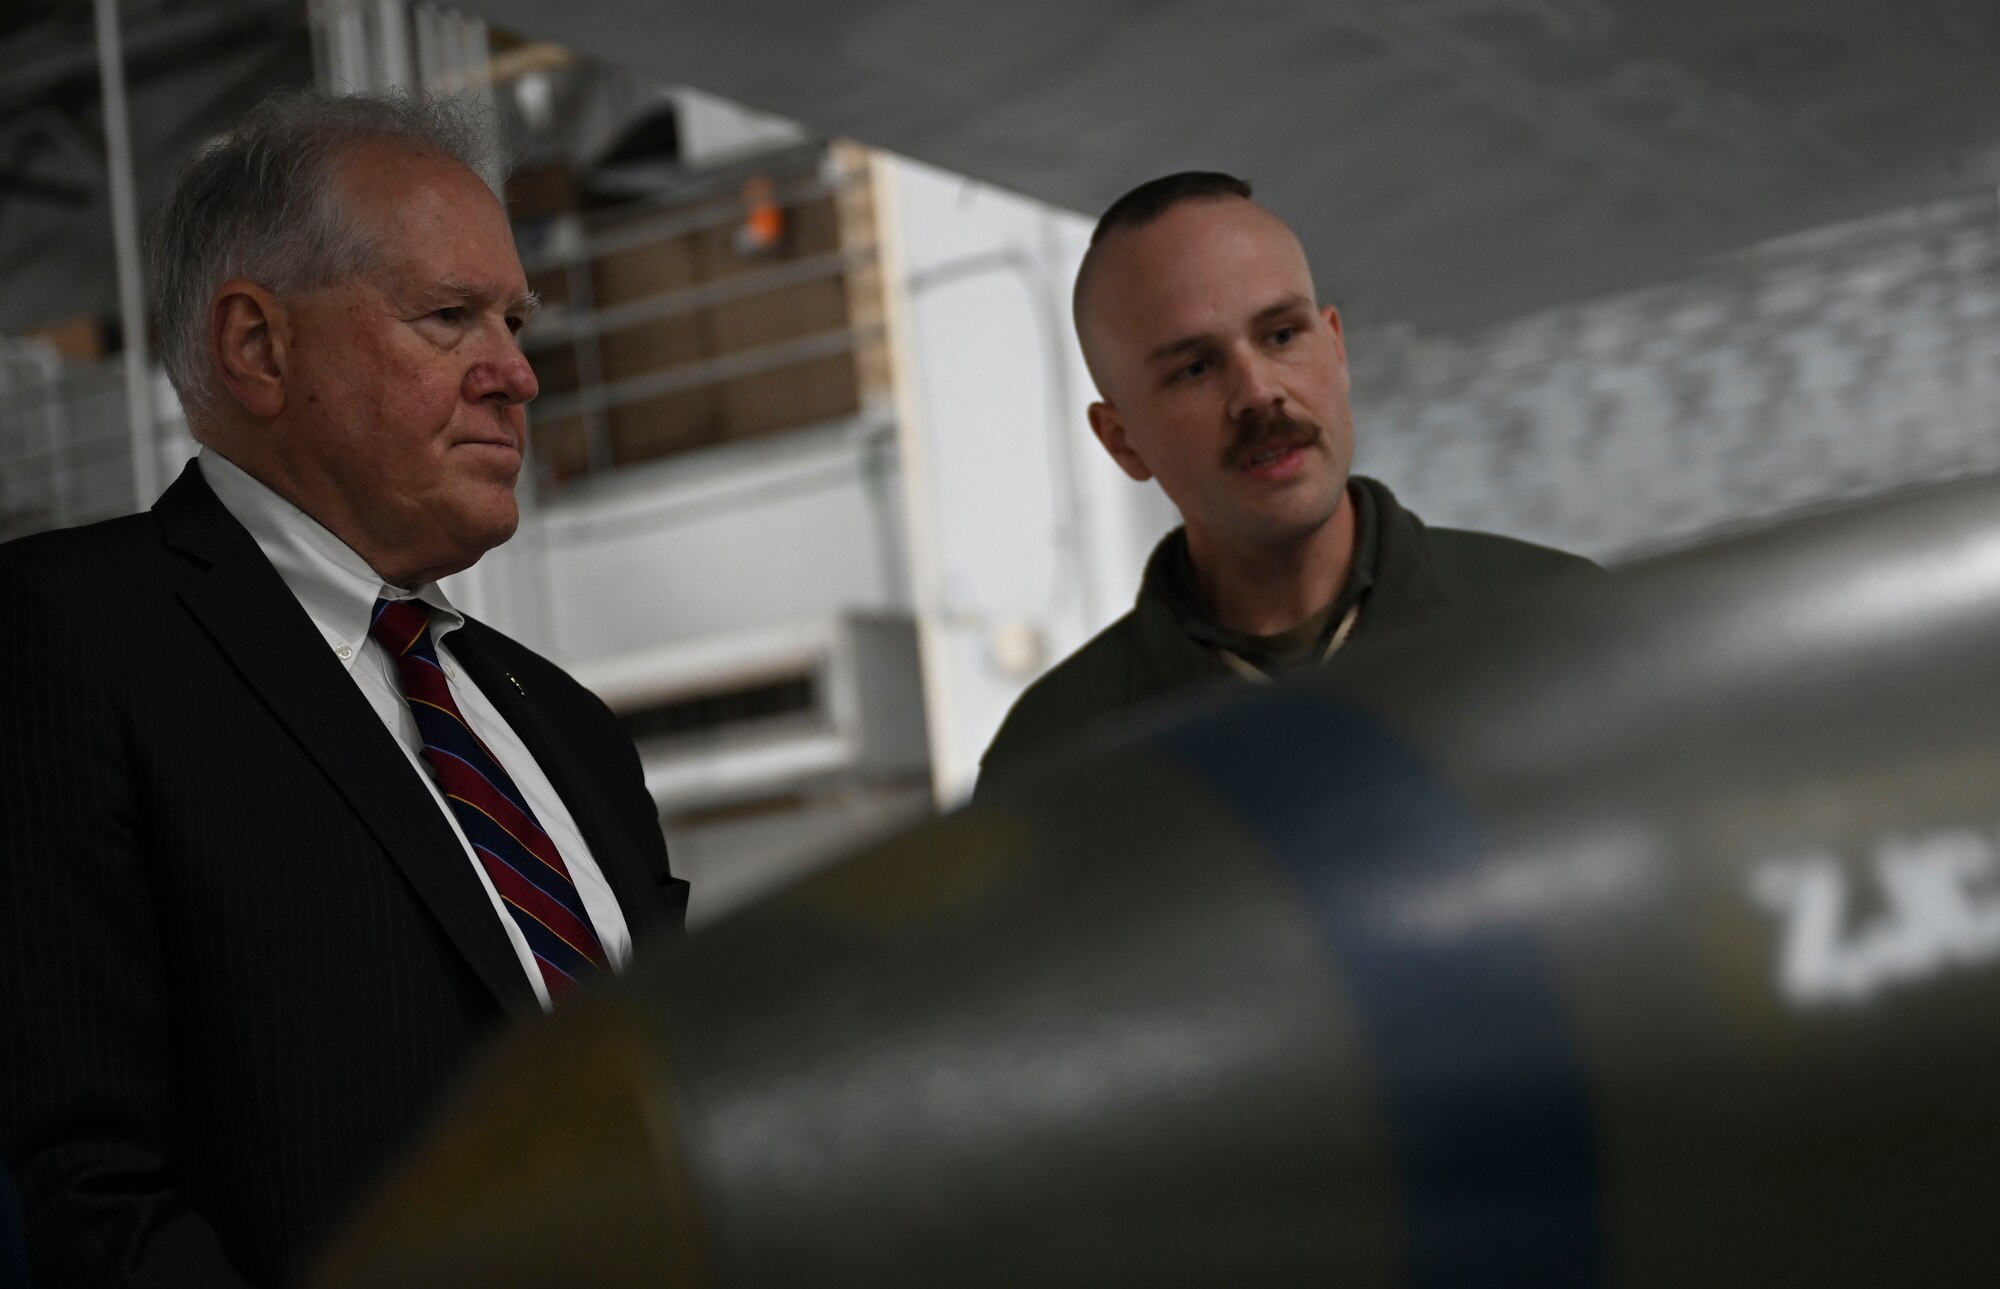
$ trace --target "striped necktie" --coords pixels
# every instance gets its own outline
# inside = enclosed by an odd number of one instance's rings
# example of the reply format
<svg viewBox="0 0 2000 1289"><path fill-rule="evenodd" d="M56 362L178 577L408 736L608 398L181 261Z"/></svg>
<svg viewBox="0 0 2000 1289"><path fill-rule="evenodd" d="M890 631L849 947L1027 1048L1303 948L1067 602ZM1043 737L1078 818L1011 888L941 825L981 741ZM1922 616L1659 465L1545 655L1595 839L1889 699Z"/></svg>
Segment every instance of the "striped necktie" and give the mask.
<svg viewBox="0 0 2000 1289"><path fill-rule="evenodd" d="M396 659L403 691L422 738L422 753L435 772L442 793L503 902L528 943L552 998L606 968L606 957L564 861L533 814L523 794L464 719L451 694L429 630L427 608L418 600L378 600L370 632Z"/></svg>

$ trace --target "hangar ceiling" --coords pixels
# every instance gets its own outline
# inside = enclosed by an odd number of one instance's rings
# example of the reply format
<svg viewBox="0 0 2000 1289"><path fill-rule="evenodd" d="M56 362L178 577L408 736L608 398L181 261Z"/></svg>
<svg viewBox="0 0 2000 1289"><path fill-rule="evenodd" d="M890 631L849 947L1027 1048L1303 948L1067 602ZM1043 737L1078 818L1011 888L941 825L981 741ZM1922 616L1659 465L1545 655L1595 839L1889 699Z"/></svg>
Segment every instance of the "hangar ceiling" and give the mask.
<svg viewBox="0 0 2000 1289"><path fill-rule="evenodd" d="M1351 308L1451 331L1638 284L1772 236L2000 182L2000 0L1254 0L1230 5L1182 0L766 0L724 5L698 0L468 0L496 25L764 109L1088 213L1142 178L1189 166L1242 172L1304 234L1327 293ZM8 0L0 10L0 330L108 306L113 298L109 222L103 192L89 0ZM123 0L142 211L157 201L175 159L271 87L310 79L304 0Z"/></svg>
<svg viewBox="0 0 2000 1289"><path fill-rule="evenodd" d="M721 5L695 0L469 0L491 21L1081 211L1095 212L1136 181L1179 168L1241 172L1304 234L1326 292L1352 307L1451 330L1658 279L1696 260L1786 233L2000 181L2000 1L1973 0L1255 0L1241 5L1189 0L780 0Z"/></svg>

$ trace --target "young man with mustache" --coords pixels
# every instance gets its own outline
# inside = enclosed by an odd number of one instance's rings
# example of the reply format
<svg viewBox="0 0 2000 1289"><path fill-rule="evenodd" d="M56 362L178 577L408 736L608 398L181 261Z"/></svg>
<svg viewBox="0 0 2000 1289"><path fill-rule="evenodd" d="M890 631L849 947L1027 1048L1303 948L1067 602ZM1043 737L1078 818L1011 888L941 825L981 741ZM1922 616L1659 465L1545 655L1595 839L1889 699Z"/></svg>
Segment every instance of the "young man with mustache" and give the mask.
<svg viewBox="0 0 2000 1289"><path fill-rule="evenodd" d="M1134 481L1157 479L1185 522L1153 552L1135 608L1030 687L1017 702L982 760L982 785L1009 775L1061 735L1168 693L1235 677L1260 680L1326 664L1349 641L1386 637L1464 599L1596 567L1579 557L1499 536L1426 527L1379 482L1349 475L1354 439L1341 315L1318 301L1303 248L1284 222L1252 201L1248 183L1221 173L1187 172L1152 180L1118 199L1099 221L1074 286L1074 317L1084 356L1102 400L1089 406L1091 429Z"/></svg>

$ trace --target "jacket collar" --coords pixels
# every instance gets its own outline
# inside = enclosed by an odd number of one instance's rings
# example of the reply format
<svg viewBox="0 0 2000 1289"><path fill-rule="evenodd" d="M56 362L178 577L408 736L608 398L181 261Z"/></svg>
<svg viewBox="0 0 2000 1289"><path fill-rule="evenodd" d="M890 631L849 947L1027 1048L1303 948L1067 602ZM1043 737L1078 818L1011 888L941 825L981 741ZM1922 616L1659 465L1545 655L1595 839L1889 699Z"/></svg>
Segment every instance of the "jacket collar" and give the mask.
<svg viewBox="0 0 2000 1289"><path fill-rule="evenodd" d="M1448 605L1434 562L1424 523L1413 513L1403 507L1389 489L1377 480L1357 476L1352 481L1355 487L1366 490L1374 500L1377 545L1373 586L1368 595L1367 606L1356 625L1356 640L1392 634L1425 619Z"/></svg>
<svg viewBox="0 0 2000 1289"><path fill-rule="evenodd" d="M1206 681L1234 676L1218 651L1218 630L1187 587L1185 528L1176 528L1159 542L1148 561L1132 619L1137 638L1128 701ZM1357 535L1356 569L1368 583L1355 589L1365 596L1352 638L1365 639L1390 634L1437 611L1446 602L1435 571L1421 519L1402 507L1388 487L1365 476L1352 476L1358 518L1368 527Z"/></svg>
<svg viewBox="0 0 2000 1289"><path fill-rule="evenodd" d="M306 512L219 453L204 447L196 458L202 478L226 510L243 525L338 658L351 670L368 637L378 601L385 599L419 599L429 608L432 639L442 641L466 621L436 582L426 582L413 591L390 584L364 558Z"/></svg>

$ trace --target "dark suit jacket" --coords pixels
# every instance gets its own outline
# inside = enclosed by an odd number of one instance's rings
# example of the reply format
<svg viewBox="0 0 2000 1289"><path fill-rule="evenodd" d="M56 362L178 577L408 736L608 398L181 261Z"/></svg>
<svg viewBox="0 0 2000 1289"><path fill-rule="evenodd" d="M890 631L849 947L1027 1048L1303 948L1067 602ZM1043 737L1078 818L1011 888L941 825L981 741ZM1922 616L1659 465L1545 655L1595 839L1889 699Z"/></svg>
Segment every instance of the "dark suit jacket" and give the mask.
<svg viewBox="0 0 2000 1289"><path fill-rule="evenodd" d="M221 1286L287 1279L450 1090L454 1078L509 1015L538 1010L523 968L442 813L277 573L191 465L150 513L19 540L0 554L0 906L0 1145L21 1189L38 1283ZM576 819L639 941L679 927L687 890L668 875L666 851L634 750L606 707L550 662L471 621L450 638L451 649L529 747Z"/></svg>

